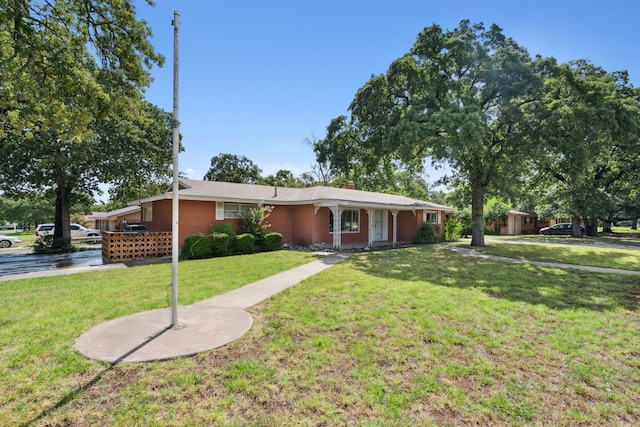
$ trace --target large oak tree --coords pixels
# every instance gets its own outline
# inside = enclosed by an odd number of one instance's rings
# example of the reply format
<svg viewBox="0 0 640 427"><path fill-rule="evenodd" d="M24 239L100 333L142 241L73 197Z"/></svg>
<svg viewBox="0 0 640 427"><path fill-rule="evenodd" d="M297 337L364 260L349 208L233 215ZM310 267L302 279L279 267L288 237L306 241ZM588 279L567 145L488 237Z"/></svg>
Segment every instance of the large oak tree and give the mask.
<svg viewBox="0 0 640 427"><path fill-rule="evenodd" d="M410 52L393 62L385 74L372 77L357 93L350 107L354 154L375 169L395 159L418 169L426 158L448 163L458 179L469 186L472 196L472 246L484 246L483 204L488 193L520 178L524 161L535 147L529 136L534 125L533 112L537 106L547 61L539 58L533 60L525 49L503 34L496 24L487 29L481 24L472 25L467 21L462 21L457 29L445 31L435 24L421 32Z"/></svg>
<svg viewBox="0 0 640 427"><path fill-rule="evenodd" d="M69 208L76 194L96 191L100 182L121 182L127 176L162 173L171 161L170 136L167 130L171 120L156 108L143 101L143 90L151 83L150 70L153 65L162 65L164 58L155 52L149 40L151 32L144 21L137 20L132 0L114 2L102 0L0 0L0 139L3 154L0 158L0 185L7 194L27 193L36 190L47 190L56 200L56 240L69 241Z"/></svg>

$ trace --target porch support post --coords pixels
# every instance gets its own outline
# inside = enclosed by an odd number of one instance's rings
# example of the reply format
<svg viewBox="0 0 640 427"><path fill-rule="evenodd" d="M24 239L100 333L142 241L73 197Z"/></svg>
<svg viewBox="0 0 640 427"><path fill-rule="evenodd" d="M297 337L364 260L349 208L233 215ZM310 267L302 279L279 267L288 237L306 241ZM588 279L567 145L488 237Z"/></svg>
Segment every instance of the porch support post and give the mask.
<svg viewBox="0 0 640 427"><path fill-rule="evenodd" d="M338 206L332 207L330 209L333 215L333 249L341 249L341 219L342 209Z"/></svg>
<svg viewBox="0 0 640 427"><path fill-rule="evenodd" d="M371 208L366 209L366 210L368 217L368 247L372 247L374 239L375 231L375 209Z"/></svg>
<svg viewBox="0 0 640 427"><path fill-rule="evenodd" d="M392 215L393 219L392 218L393 224L393 242L392 240L393 247L397 247L397 216L399 212L398 210L393 210L391 211Z"/></svg>

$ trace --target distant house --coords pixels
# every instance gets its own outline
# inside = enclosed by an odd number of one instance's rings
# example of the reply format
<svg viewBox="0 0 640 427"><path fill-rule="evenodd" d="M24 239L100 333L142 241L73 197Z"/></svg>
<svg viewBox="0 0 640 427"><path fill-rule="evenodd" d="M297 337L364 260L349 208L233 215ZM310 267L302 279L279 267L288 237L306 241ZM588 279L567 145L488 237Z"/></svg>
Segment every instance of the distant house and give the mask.
<svg viewBox="0 0 640 427"><path fill-rule="evenodd" d="M129 223L140 223L141 219L141 206L127 206L127 207L108 212L95 212L91 215L88 215L86 218L91 221L95 221L95 225L94 228L104 231L119 231L123 229L124 224Z"/></svg>
<svg viewBox="0 0 640 427"><path fill-rule="evenodd" d="M538 234L539 229L548 225L548 221L540 221L536 214L518 211L516 210L509 210L507 213L507 220L504 222L501 221L497 228L500 235ZM493 230L496 229L494 222L487 227Z"/></svg>
<svg viewBox="0 0 640 427"><path fill-rule="evenodd" d="M179 237L181 246L187 236L197 233L210 233L213 225L230 222L238 232L241 228L240 213L261 205L273 206L273 210L267 220L270 225L269 231L282 233L282 243L292 245L309 245L323 243L334 248L353 246L368 246L384 242L395 245L400 242L410 242L414 240L421 224L426 221L436 224L441 235L444 228L445 215L453 211L451 207L396 195L356 190L352 184L347 188L334 188L323 186L296 188L181 179L179 186ZM172 192L170 187L165 193L136 201L131 203L141 207L141 221L151 232L172 231Z"/></svg>

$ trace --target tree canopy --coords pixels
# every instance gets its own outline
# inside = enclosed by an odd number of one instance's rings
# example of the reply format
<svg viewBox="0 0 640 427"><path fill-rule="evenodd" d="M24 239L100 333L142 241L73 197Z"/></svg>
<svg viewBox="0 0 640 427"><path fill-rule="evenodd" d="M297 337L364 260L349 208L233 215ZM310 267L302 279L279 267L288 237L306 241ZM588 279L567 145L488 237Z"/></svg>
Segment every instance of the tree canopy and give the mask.
<svg viewBox="0 0 640 427"><path fill-rule="evenodd" d="M155 52L149 40L151 32L144 21L136 19L133 1L110 2L102 0L63 0L56 1L0 0L0 140L4 155L0 160L0 185L7 195L18 195L34 191L45 191L56 200L56 239L69 240L69 208L76 196L99 191L98 184L111 182L123 187L125 182L151 176L158 178L165 174L171 161L170 115L143 101L143 91L151 81L150 70L153 65L162 65L164 58Z"/></svg>
<svg viewBox="0 0 640 427"><path fill-rule="evenodd" d="M545 60L531 58L526 50L504 35L498 26L492 25L488 30L481 24L472 25L466 20L452 31L443 31L439 25L430 26L420 33L413 47L408 53L391 64L386 74L374 76L357 92L351 106L351 121L347 127L339 118L333 125L343 125L337 139L341 140L341 153L348 159L356 157L367 170L393 165L395 159L418 170L428 157L437 162L447 162L461 182L467 183L472 194L473 228L472 245L484 245L483 201L487 193L520 176L521 166L534 148L528 137L533 126L532 112L536 107L542 85L541 71L545 66Z"/></svg>
<svg viewBox="0 0 640 427"><path fill-rule="evenodd" d="M209 181L214 181L238 183L256 184L260 179L261 170L249 159L245 156L240 156L227 153L220 153L219 155L212 157L210 168L203 179Z"/></svg>

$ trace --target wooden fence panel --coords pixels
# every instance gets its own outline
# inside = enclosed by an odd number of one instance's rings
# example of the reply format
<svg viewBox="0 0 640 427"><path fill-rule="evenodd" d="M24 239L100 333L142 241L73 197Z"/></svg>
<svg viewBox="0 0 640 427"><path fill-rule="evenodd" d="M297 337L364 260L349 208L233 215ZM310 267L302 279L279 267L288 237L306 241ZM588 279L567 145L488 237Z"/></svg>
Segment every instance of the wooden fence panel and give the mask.
<svg viewBox="0 0 640 427"><path fill-rule="evenodd" d="M111 262L170 256L171 254L171 232L148 232L144 233L114 232L104 231L102 234L102 257Z"/></svg>

